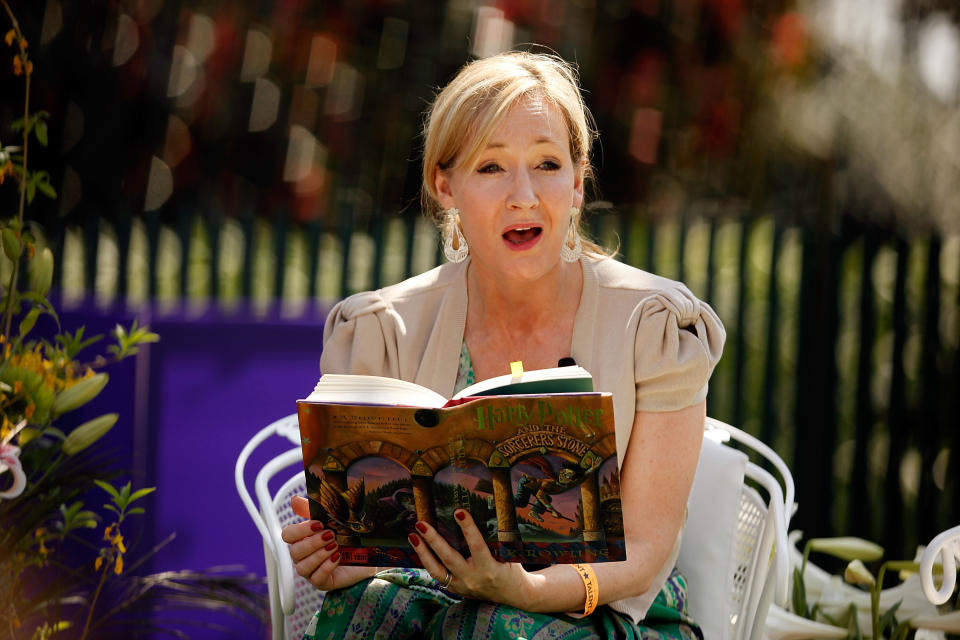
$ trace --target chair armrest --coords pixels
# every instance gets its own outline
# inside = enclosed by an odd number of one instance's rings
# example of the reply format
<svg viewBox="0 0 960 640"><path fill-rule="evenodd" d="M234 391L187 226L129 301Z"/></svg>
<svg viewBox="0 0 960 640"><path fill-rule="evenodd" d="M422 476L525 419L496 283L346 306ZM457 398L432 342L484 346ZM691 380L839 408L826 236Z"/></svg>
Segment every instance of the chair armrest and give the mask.
<svg viewBox="0 0 960 640"><path fill-rule="evenodd" d="M255 493L261 505L262 522L267 533L263 538L274 558L278 574L278 580L281 605L285 615L291 615L295 608L293 565L289 554L284 552L286 543L282 540L280 523L269 491L268 482L278 472L302 460L302 449L298 447L287 451L270 460L259 472L255 481Z"/></svg>
<svg viewBox="0 0 960 640"><path fill-rule="evenodd" d="M793 513L793 505L795 498L795 484L789 468L780 456L771 448L760 440L739 429L714 418L706 417L706 427L725 431L733 439L751 448L772 464L780 476L783 487L783 503L785 507L783 511L784 528L789 531L789 522Z"/></svg>
<svg viewBox="0 0 960 640"><path fill-rule="evenodd" d="M790 573L789 542L786 529L785 502L782 490L779 483L767 472L759 466L748 462L746 472L747 477L756 482L769 493L768 509L771 514L774 527L774 537L773 566L776 572L774 603L786 608L788 602Z"/></svg>
<svg viewBox="0 0 960 640"><path fill-rule="evenodd" d="M956 526L941 533L934 538L925 549L921 557L919 571L922 589L927 599L935 605L943 604L950 598L956 586L957 570L957 561L960 557L960 526ZM942 566L942 581L940 589L935 589L933 575L934 564L939 556Z"/></svg>

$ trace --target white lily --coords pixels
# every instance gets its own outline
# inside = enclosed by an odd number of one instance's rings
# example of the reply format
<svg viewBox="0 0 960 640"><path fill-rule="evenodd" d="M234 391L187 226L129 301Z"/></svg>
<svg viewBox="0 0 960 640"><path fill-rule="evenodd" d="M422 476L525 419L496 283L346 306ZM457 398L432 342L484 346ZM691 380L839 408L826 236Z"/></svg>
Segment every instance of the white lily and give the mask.
<svg viewBox="0 0 960 640"><path fill-rule="evenodd" d="M866 561L872 561L880 559L884 555L884 550L880 545L858 537L835 537L831 538L813 538L808 543L811 550L826 553L847 561L857 560Z"/></svg>
<svg viewBox="0 0 960 640"><path fill-rule="evenodd" d="M10 499L19 496L26 487L26 477L19 460L20 448L9 443L28 423L23 419L0 443L0 475L8 471L12 474L13 482L5 491L0 491L0 499Z"/></svg>
<svg viewBox="0 0 960 640"><path fill-rule="evenodd" d="M872 588L876 582L874 577L861 560L856 559L849 562L844 573L844 578L848 583L864 585Z"/></svg>

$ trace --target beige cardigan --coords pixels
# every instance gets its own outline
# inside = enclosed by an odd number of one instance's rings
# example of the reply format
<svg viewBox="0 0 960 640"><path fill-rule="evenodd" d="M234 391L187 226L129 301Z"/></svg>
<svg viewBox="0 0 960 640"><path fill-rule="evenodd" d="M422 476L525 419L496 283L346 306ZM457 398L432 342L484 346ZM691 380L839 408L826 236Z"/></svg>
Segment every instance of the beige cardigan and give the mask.
<svg viewBox="0 0 960 640"><path fill-rule="evenodd" d="M702 402L707 393L707 381L722 352L726 332L712 308L695 298L684 285L628 266L611 259L581 258L584 277L580 303L576 315L570 356L593 375L595 389L613 393L618 459L622 463L636 411L673 411ZM323 373L348 373L387 376L415 382L448 397L453 393L464 332L467 306L466 274L470 259L460 264L446 264L395 285L347 297L331 310L325 326L320 366ZM640 621L675 564L680 539L648 592L636 597L614 602L610 606Z"/></svg>

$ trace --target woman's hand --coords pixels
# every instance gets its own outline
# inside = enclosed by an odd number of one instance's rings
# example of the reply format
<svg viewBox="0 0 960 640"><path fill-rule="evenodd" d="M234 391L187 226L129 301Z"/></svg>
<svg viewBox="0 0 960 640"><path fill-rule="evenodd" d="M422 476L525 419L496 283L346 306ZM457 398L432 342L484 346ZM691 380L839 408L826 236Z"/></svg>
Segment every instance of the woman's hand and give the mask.
<svg viewBox="0 0 960 640"><path fill-rule="evenodd" d="M324 528L320 521L310 520L308 499L298 496L292 496L291 505L294 512L307 520L284 527L282 531L282 539L289 544L289 551L298 574L307 579L315 586L322 590L340 589L348 587L374 575L378 568L367 567L339 566L340 555L333 530Z"/></svg>
<svg viewBox="0 0 960 640"><path fill-rule="evenodd" d="M472 556L465 558L448 544L446 540L431 526L423 522L417 522L416 527L420 535L410 533L409 538L425 569L443 585L449 579L447 589L465 597L506 604L519 608L524 608L528 573L519 564L498 561L492 555L469 513L462 509L457 509L454 513Z"/></svg>

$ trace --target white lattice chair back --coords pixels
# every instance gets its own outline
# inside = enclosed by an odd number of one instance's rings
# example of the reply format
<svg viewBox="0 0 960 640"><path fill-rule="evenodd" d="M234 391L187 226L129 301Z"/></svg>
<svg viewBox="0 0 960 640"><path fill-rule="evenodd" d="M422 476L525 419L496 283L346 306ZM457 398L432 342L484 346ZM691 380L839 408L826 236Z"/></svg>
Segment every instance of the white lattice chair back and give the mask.
<svg viewBox="0 0 960 640"><path fill-rule="evenodd" d="M286 544L280 536L283 526L302 520L290 508L291 495L306 495L297 416L292 414L278 420L260 430L245 446L238 457L235 469L235 481L239 495L263 539L271 617L272 638L300 639L313 614L322 603L323 593L296 573ZM246 486L243 475L246 463L253 451L268 439L277 435L298 446L273 458L258 471L254 484L256 505ZM273 478L285 471L294 474L272 495L268 485Z"/></svg>
<svg viewBox="0 0 960 640"><path fill-rule="evenodd" d="M293 596L294 604L292 613L285 615L284 625L285 637L289 640L299 640L302 636L313 615L320 607L323 601L324 592L318 589L307 580L294 572L291 577L293 581ZM302 470L289 479L276 493L272 505L278 517L281 528L289 524L299 522L303 519L294 513L290 505L290 500L293 495L306 496L305 478ZM288 554L280 560L293 563Z"/></svg>
<svg viewBox="0 0 960 640"><path fill-rule="evenodd" d="M792 504L794 491L792 477L784 462L767 446L740 430L708 417L706 434L689 502L689 516L683 535L683 544L677 564L688 580L688 608L703 629L704 637L713 640L755 640L761 638L767 612L772 601L786 603L789 569L786 534L788 522L786 504ZM745 453L721 443L732 438L770 462L781 477L783 486L769 473L749 461ZM746 478L763 489L769 497L765 500L757 490L746 483Z"/></svg>

